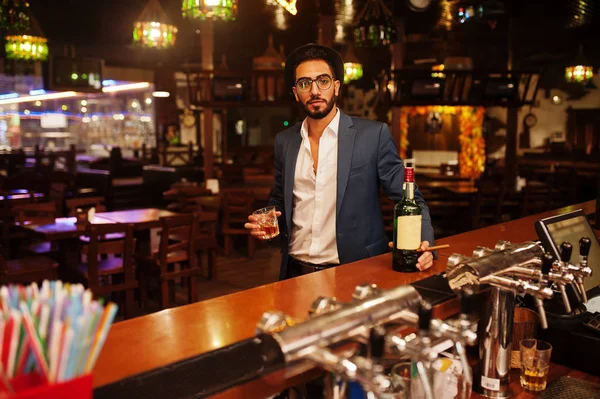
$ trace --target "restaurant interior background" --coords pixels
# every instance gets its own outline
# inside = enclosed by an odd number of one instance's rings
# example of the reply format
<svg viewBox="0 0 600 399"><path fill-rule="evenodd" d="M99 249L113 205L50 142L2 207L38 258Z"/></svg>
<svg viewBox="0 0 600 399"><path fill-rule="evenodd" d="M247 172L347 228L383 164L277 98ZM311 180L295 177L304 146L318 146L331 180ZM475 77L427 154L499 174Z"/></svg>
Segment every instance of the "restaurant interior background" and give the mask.
<svg viewBox="0 0 600 399"><path fill-rule="evenodd" d="M210 236L217 255L217 267L228 278L239 274L231 258L258 258L269 268L277 268L277 245L254 242L241 227L247 213L236 214L240 204L250 211L267 202L273 181L273 143L276 133L303 120L303 112L283 84L283 63L288 53L298 46L312 41L335 47L347 63L339 106L345 113L387 123L402 157L415 161L418 185L428 202L438 238L596 197L600 154L600 53L596 44L600 26L600 4L584 0L551 3L545 1L355 0L128 0L83 1L71 0L1 1L0 27L5 44L0 64L0 183L3 191L22 190L51 198L58 182L66 186L59 198L102 197L108 211L152 207L184 212L217 212ZM382 213L389 233L392 229L392 202L382 195ZM254 286L276 278L274 272L249 279ZM60 201L57 216L68 215ZM209 295L240 289L234 285Z"/></svg>

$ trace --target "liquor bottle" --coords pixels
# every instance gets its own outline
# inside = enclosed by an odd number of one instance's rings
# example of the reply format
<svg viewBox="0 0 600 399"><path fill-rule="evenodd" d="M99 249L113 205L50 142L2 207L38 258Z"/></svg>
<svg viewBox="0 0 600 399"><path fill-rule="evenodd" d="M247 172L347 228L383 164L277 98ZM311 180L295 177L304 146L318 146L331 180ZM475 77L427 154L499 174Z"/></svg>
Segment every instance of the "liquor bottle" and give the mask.
<svg viewBox="0 0 600 399"><path fill-rule="evenodd" d="M420 206L414 199L414 169L411 167L405 167L404 178L404 196L394 207L393 259L393 270L401 272L414 272L418 271L416 265L420 253L417 251L421 242L421 228L422 210Z"/></svg>

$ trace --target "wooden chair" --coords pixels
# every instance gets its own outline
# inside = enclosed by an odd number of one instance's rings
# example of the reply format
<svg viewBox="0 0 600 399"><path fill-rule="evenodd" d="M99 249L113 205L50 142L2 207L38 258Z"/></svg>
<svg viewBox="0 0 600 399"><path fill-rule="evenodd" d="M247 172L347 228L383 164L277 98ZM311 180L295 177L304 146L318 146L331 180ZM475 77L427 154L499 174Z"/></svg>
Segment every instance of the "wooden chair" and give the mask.
<svg viewBox="0 0 600 399"><path fill-rule="evenodd" d="M506 192L506 187L500 179L486 179L477 181L477 193L473 196L472 217L472 229L477 229L489 225L500 223L502 220L502 208Z"/></svg>
<svg viewBox="0 0 600 399"><path fill-rule="evenodd" d="M96 212L103 212L107 210L104 204L104 197L95 196L95 197L70 198L65 201L68 216L75 216L78 208L85 209L95 208Z"/></svg>
<svg viewBox="0 0 600 399"><path fill-rule="evenodd" d="M86 197L67 199L66 202L67 216L71 217L76 216L77 209L90 210L93 206L96 212L103 212L107 210L104 204L104 197ZM116 231L118 232L109 233L99 238L104 241L111 240L122 240L124 236L123 232ZM89 243L89 238L86 236L81 236L79 240L83 243Z"/></svg>
<svg viewBox="0 0 600 399"><path fill-rule="evenodd" d="M216 235L216 230L218 219L218 212L202 212L198 214L198 231L196 235L196 241L195 245L198 256L199 266L202 267L202 257L206 252L208 265L208 280L217 280L216 259L216 252L218 245Z"/></svg>
<svg viewBox="0 0 600 399"><path fill-rule="evenodd" d="M574 204L578 202L578 191L580 178L578 177L576 168L573 166L565 166L557 165L555 168L552 180L553 192L553 208Z"/></svg>
<svg viewBox="0 0 600 399"><path fill-rule="evenodd" d="M52 202L44 202L42 203L38 203L18 204L13 207L12 210L15 222L21 224L34 224L53 223L57 215L57 210L56 203Z"/></svg>
<svg viewBox="0 0 600 399"><path fill-rule="evenodd" d="M170 286L173 286L176 279L186 278L188 287L188 299L190 303L197 301L197 280L203 273L198 265L196 253L196 239L198 232L198 216L194 214L185 214L168 217L164 217L160 219L161 228L159 245L157 249L152 251L152 255L138 257L138 265L140 281L146 280L146 274L158 275L160 283L161 303L161 309L169 308L172 304L170 292ZM144 283L140 288L142 307L147 303L147 288ZM176 264L180 265L180 271L175 268ZM174 297L174 287L171 292Z"/></svg>
<svg viewBox="0 0 600 399"><path fill-rule="evenodd" d="M37 203L21 204L15 205L12 209L15 223L22 225L25 224L47 224L54 223L57 216L57 204L54 202L45 202L43 203ZM35 241L24 246L22 249L27 255L46 255L57 250L56 243L47 241ZM26 241L29 238L24 234L17 232L14 238L19 238Z"/></svg>
<svg viewBox="0 0 600 399"><path fill-rule="evenodd" d="M97 225L91 224L87 226L86 235L89 239L89 244L82 248L82 254L87 258L85 263L81 263L77 268L79 273L84 279L86 284L96 296L105 296L113 292L124 292L124 314L125 318L131 317L134 306L134 291L139 285L136 277L134 263L135 242L132 225L118 224ZM109 234L121 234L124 239L107 241L102 238ZM144 281L139 282L143 285Z"/></svg>
<svg viewBox="0 0 600 399"><path fill-rule="evenodd" d="M552 187L538 181L527 181L526 185L523 191L521 206L521 217L523 217L532 214L540 213L545 211L551 209Z"/></svg>
<svg viewBox="0 0 600 399"><path fill-rule="evenodd" d="M49 196L49 200L56 204L56 217L60 217L64 216L65 197L68 187L67 183L61 182L52 182L50 185Z"/></svg>
<svg viewBox="0 0 600 399"><path fill-rule="evenodd" d="M40 282L46 279L50 280L54 280L58 278L58 262L50 258L42 256L33 256L6 261L0 250L0 285L13 284L29 284L33 282Z"/></svg>
<svg viewBox="0 0 600 399"><path fill-rule="evenodd" d="M186 213L194 212L198 209L197 200L202 197L211 195L211 192L202 186L194 186L192 185L175 187L177 185L173 185L170 190L163 193L164 200L170 202L167 206L167 209L175 212Z"/></svg>
<svg viewBox="0 0 600 399"><path fill-rule="evenodd" d="M230 256L233 248L233 236L240 235L247 236L248 256L252 260L255 249L255 239L244 226L248 219L248 217L254 210L254 196L251 191L246 190L242 190L238 192L223 192L222 201L223 218L222 219L222 233L224 236L224 250L226 256Z"/></svg>

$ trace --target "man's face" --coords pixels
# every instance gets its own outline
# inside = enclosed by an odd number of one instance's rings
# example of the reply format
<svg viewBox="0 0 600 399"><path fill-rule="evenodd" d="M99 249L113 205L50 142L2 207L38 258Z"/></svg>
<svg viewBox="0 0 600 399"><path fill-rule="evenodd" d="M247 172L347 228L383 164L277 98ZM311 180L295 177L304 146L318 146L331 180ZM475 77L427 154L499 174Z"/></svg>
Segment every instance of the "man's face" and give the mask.
<svg viewBox="0 0 600 399"><path fill-rule="evenodd" d="M328 115L335 106L340 87L340 81L332 78L333 74L328 64L322 60L310 60L304 62L297 66L296 71L296 85L293 89L296 100L301 103L309 117L315 119L321 119ZM328 80L331 83L328 88ZM310 80L315 80L311 84Z"/></svg>

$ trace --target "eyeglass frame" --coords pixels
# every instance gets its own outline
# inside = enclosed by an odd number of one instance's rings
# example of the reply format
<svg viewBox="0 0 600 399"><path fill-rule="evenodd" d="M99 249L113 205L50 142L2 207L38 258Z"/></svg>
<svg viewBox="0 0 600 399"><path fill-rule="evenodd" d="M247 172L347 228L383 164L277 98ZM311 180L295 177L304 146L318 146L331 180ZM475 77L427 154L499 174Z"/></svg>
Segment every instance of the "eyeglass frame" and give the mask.
<svg viewBox="0 0 600 399"><path fill-rule="evenodd" d="M304 93L310 92L312 88L314 83L316 84L318 89L322 91L329 90L333 85L333 84L336 80L334 77L328 74L323 74L319 75L314 79L307 77L303 77L299 79L294 82L294 86L299 92ZM327 88L323 89L324 88L319 87L318 83L316 83L319 78L325 77L325 76L332 80L330 84ZM306 91L302 91L302 90L298 88L298 82L305 79L310 80L310 85Z"/></svg>

